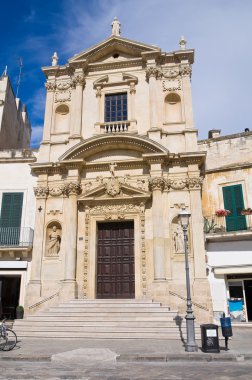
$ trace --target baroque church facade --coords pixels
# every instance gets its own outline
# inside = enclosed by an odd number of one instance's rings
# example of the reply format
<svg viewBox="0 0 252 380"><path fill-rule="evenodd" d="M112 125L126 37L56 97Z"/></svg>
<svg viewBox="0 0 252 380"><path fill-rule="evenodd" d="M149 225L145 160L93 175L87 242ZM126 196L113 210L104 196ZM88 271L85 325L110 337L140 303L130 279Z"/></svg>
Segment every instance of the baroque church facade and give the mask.
<svg viewBox="0 0 252 380"><path fill-rule="evenodd" d="M158 301L174 310L185 311L186 298L184 251L181 226L178 217L181 208L191 211L188 240L192 301L202 307L195 308L195 315L202 321L211 318L211 298L206 273L206 266L201 198L205 152L198 149L197 132L194 126L192 104L191 79L194 50L186 48L186 42L182 37L178 51L166 52L155 46L144 44L121 37L119 20L115 19L112 24L112 35L97 45L70 58L65 65L59 65L57 54L53 54L51 66L42 68L45 76L47 93L43 137L37 161L31 165L33 174L37 177L35 230L31 271L26 297L26 309L28 313L50 302L66 301L73 298L96 299L107 299L148 298Z"/></svg>

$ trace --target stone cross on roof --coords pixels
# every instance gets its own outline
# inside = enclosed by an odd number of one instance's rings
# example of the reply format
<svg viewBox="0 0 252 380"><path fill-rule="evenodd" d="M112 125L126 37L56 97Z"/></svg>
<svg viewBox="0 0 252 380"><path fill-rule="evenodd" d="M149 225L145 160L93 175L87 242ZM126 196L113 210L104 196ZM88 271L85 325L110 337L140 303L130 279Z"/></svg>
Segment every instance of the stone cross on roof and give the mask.
<svg viewBox="0 0 252 380"><path fill-rule="evenodd" d="M121 32L121 24L117 18L118 17L114 17L114 19L111 25L112 27L112 35L116 36L120 36Z"/></svg>

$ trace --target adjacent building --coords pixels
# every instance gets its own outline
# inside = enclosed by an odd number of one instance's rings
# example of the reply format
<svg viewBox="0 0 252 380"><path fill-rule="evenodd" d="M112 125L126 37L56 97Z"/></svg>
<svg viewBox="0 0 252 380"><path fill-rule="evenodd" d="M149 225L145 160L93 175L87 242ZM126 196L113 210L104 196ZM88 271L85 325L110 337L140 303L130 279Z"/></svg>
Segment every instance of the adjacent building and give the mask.
<svg viewBox="0 0 252 380"><path fill-rule="evenodd" d="M22 105L20 99L15 97L11 84L10 80L5 71L0 78L0 149L19 149L28 148L30 143L31 132L31 128L25 105Z"/></svg>
<svg viewBox="0 0 252 380"><path fill-rule="evenodd" d="M32 247L34 223L35 199L33 188L36 183L36 178L31 175L31 171L30 164L36 161L36 152L27 148L30 142L30 126L28 117L24 107L21 111L20 100L15 98L11 86L9 78L5 74L0 80L0 152L0 316L14 319L17 305L24 305L26 288L29 277L29 273L32 255Z"/></svg>
<svg viewBox="0 0 252 380"><path fill-rule="evenodd" d="M206 247L208 259L208 276L212 295L214 316L217 321L223 312L230 314L234 322L247 322L252 321L252 222L252 204L251 200L252 188L252 133L248 130L242 133L224 136L220 136L220 131L212 129L207 140L199 141L199 150L207 153L202 203L205 222L205 229Z"/></svg>

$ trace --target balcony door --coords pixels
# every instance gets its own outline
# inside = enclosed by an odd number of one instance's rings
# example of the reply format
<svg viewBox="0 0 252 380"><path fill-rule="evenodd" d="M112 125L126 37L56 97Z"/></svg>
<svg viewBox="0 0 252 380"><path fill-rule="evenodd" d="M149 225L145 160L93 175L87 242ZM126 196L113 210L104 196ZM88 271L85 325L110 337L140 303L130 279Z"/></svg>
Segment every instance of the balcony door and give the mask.
<svg viewBox="0 0 252 380"><path fill-rule="evenodd" d="M134 251L134 221L128 221L126 222L118 222L98 223L97 259L97 298L107 299L124 298L134 298L135 294Z"/></svg>
<svg viewBox="0 0 252 380"><path fill-rule="evenodd" d="M243 198L242 185L238 184L239 185L226 186L221 189L223 190L224 208L230 211L230 215L226 216L226 230L231 231L246 230L247 228L245 215L241 215L241 212L244 207L244 202Z"/></svg>

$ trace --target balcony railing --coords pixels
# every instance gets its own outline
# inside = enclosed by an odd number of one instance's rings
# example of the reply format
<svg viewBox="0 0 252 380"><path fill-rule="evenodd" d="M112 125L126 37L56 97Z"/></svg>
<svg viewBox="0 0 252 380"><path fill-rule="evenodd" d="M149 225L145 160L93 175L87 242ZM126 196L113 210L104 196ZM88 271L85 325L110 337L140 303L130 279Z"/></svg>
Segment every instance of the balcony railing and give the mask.
<svg viewBox="0 0 252 380"><path fill-rule="evenodd" d="M111 122L101 123L100 126L100 133L113 133L124 132L128 132L130 127L130 121L121 121L117 122Z"/></svg>
<svg viewBox="0 0 252 380"><path fill-rule="evenodd" d="M252 230L252 215L242 215L237 218L233 218L230 222L230 217L213 215L211 216L205 216L204 219L204 232L207 233L216 233L241 231Z"/></svg>
<svg viewBox="0 0 252 380"><path fill-rule="evenodd" d="M28 247L32 246L33 238L33 231L34 230L29 227L0 227L0 247Z"/></svg>

